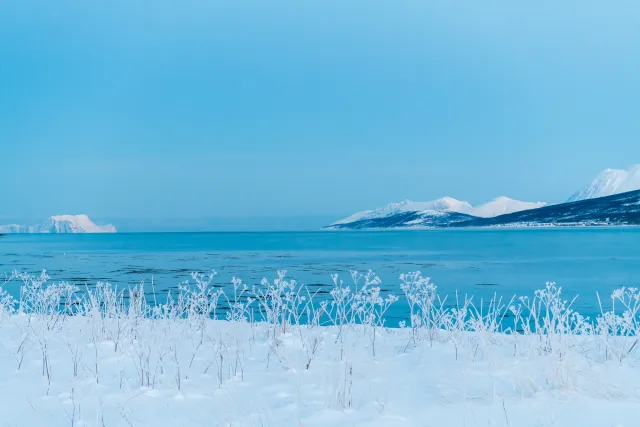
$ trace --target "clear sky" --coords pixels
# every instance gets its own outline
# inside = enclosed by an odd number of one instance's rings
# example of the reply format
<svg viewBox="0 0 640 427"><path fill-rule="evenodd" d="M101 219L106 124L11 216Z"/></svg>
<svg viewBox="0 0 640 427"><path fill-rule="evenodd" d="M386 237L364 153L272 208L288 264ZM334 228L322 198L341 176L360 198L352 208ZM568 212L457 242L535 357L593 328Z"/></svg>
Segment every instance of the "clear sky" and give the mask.
<svg viewBox="0 0 640 427"><path fill-rule="evenodd" d="M560 202L604 168L640 163L640 3L636 1L544 0L534 2L438 0L324 0L320 1L116 0L93 3L85 0L12 0L0 2L0 218L42 218L61 213L85 213L98 218L188 222L200 218L307 218L335 218L402 199L428 200L447 195L477 204L500 195L531 201Z"/></svg>

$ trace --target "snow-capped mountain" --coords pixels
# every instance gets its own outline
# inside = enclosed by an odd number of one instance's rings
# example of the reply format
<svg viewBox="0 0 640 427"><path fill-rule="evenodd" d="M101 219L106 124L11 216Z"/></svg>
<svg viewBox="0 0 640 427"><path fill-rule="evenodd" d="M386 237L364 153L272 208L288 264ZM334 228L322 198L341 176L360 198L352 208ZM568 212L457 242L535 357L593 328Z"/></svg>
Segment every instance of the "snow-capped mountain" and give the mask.
<svg viewBox="0 0 640 427"><path fill-rule="evenodd" d="M469 221L451 224L455 227L461 226L468 227L504 226L508 227L557 226L599 226L640 225L640 191L632 191L608 196L548 206L499 216L492 218L474 218Z"/></svg>
<svg viewBox="0 0 640 427"><path fill-rule="evenodd" d="M332 223L331 226L335 226L368 219L382 218L405 212L420 212L425 211L465 213L471 210L472 206L468 202L459 200L449 197L444 197L436 200L425 202L414 202L409 200L405 200L401 202L391 203L386 206L372 210L361 211L341 220Z"/></svg>
<svg viewBox="0 0 640 427"><path fill-rule="evenodd" d="M36 225L28 226L13 224L0 226L0 233L116 233L116 228L110 224L99 226L92 222L87 215L60 215L58 216L53 216L42 222Z"/></svg>
<svg viewBox="0 0 640 427"><path fill-rule="evenodd" d="M640 190L596 198L540 207L536 207L536 203L519 202L500 198L479 207L481 214L494 213L503 209L528 207L526 209L491 217L472 216L473 208L467 213L448 212L434 210L398 212L383 217L362 218L355 221L329 226L329 228L346 229L422 228L499 227L573 226L601 226L640 225Z"/></svg>
<svg viewBox="0 0 640 427"><path fill-rule="evenodd" d="M611 169L607 169L601 172L586 186L574 193L566 202L570 202L607 196L640 189L640 165L632 165L627 170Z"/></svg>
<svg viewBox="0 0 640 427"><path fill-rule="evenodd" d="M489 218L511 213L538 208L548 205L544 202L525 202L508 198L509 197L501 196L491 201L473 208L467 212L470 215L483 218Z"/></svg>
<svg viewBox="0 0 640 427"><path fill-rule="evenodd" d="M467 202L448 197L426 202L414 202L407 200L397 203L393 203L381 208L359 212L328 225L329 228L360 228L383 227L415 227L442 226L449 223L465 221L475 217L488 218L529 209L533 209L547 205L543 202L524 202L504 197L499 197L485 204L474 207Z"/></svg>

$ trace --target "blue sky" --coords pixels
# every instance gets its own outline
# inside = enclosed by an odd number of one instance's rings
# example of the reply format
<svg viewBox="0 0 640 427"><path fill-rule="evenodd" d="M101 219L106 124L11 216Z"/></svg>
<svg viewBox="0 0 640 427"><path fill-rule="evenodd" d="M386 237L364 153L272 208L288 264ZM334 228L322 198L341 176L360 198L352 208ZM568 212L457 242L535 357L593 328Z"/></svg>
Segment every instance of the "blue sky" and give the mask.
<svg viewBox="0 0 640 427"><path fill-rule="evenodd" d="M524 200L562 201L602 169L640 163L640 2L542 1L533 2L436 0L432 1L227 1L205 0L167 1L116 0L108 2L21 0L0 3L0 140L3 165L0 169L0 218L38 218L60 213L85 213L98 218L186 222L209 218L287 218L309 218L309 225L401 199L428 200L448 195L477 204L502 194Z"/></svg>

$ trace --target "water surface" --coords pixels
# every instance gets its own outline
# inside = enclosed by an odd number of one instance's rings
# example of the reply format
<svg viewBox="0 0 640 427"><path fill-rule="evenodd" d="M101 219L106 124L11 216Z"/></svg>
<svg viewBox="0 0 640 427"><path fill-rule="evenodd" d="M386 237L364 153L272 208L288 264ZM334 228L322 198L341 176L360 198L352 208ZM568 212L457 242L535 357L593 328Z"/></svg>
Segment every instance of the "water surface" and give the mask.
<svg viewBox="0 0 640 427"><path fill-rule="evenodd" d="M0 237L0 273L16 269L35 273L45 268L52 278L82 285L107 280L122 286L153 280L157 291L167 290L188 279L190 271L218 271L217 283L227 286L233 276L241 277L248 285L258 284L263 277L274 278L278 269L287 269L289 278L318 287L331 284L331 273L339 273L346 282L350 281L349 270L373 270L381 277L383 290L400 294L398 275L403 272L419 270L434 281L442 293L452 295L456 292L472 294L476 300L489 298L495 293L501 296L529 295L548 281L554 281L561 285L569 298L579 294L575 307L584 314L592 315L599 311L595 291L608 296L612 289L623 286L637 286L640 282L640 228L577 228L569 229L374 231L166 233L129 233L85 235L7 235ZM401 317L405 307L397 305L392 314ZM9 292L17 292L15 285Z"/></svg>

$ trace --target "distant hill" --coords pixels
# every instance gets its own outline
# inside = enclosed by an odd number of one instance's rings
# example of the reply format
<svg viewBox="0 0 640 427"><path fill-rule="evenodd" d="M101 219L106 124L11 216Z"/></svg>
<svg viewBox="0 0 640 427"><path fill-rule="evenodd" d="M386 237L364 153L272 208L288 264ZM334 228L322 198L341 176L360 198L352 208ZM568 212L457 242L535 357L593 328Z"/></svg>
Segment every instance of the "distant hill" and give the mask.
<svg viewBox="0 0 640 427"><path fill-rule="evenodd" d="M91 221L87 215L61 215L57 216L53 216L38 224L29 226L14 224L4 225L0 225L0 233L4 234L11 233L116 233L116 228L112 225L97 225Z"/></svg>
<svg viewBox="0 0 640 427"><path fill-rule="evenodd" d="M560 226L583 225L640 225L640 190L603 197L583 200L579 201L548 206L536 209L517 212L492 218L475 218L465 222L451 224L451 226L530 226L553 225Z"/></svg>
<svg viewBox="0 0 640 427"><path fill-rule="evenodd" d="M344 229L387 228L410 228L433 227L439 228L458 227L517 226L582 226L605 225L640 225L640 190L615 195L535 208L482 219L469 214L431 210L412 212L399 212L382 217L368 218L361 218L351 222L335 223L327 227Z"/></svg>
<svg viewBox="0 0 640 427"><path fill-rule="evenodd" d="M457 223L463 223L477 218L466 214L454 212L446 212L434 210L426 210L418 212L401 212L386 216L369 218L363 218L350 222L346 222L334 223L327 227L334 229L372 229L395 228L439 227L447 227Z"/></svg>
<svg viewBox="0 0 640 427"><path fill-rule="evenodd" d="M415 202L407 200L397 203L393 203L381 208L359 212L331 224L327 228L368 228L444 226L451 223L465 221L477 217L491 217L506 213L514 212L526 209L530 209L547 205L543 202L524 202L504 197L499 197L480 206L474 207L467 202L448 197L426 202Z"/></svg>

